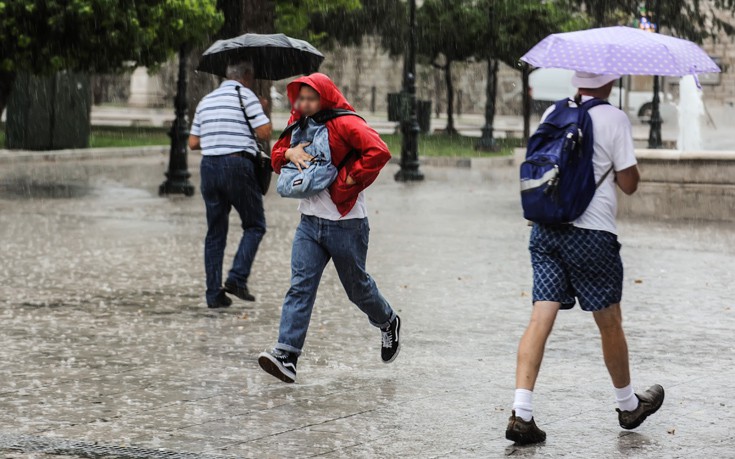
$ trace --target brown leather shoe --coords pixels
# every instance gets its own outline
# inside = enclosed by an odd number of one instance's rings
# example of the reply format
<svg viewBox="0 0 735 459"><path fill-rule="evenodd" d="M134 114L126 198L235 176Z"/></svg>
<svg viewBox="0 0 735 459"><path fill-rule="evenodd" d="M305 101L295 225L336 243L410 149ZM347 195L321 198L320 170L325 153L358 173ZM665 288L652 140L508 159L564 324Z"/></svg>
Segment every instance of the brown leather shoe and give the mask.
<svg viewBox="0 0 735 459"><path fill-rule="evenodd" d="M512 415L509 419L509 422L506 431L506 439L513 441L518 445L525 445L543 442L546 440L546 433L537 427L533 418L529 421L526 421L515 415L515 411L512 411Z"/></svg>
<svg viewBox="0 0 735 459"><path fill-rule="evenodd" d="M661 385L656 384L647 389L643 394L635 394L639 401L638 407L632 411L623 411L616 409L619 419L619 423L622 428L629 430L634 429L641 425L647 417L655 413L661 406L664 400L665 393Z"/></svg>

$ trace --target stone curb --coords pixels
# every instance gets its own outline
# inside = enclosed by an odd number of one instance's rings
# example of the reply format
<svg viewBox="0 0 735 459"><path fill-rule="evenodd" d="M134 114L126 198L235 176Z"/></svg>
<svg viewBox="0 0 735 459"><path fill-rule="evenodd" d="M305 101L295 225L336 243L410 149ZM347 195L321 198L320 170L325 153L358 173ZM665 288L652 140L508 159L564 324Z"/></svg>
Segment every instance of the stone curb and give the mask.
<svg viewBox="0 0 735 459"><path fill-rule="evenodd" d="M168 154L170 146L166 145L160 146L128 147L93 148L85 149L73 149L49 151L9 150L0 150L0 164L24 162L46 161L50 162L78 160L110 159L132 157L138 157ZM428 166L487 169L514 165L514 156L470 158L466 157L422 157L419 158L421 165ZM400 155L394 155L390 163L400 164Z"/></svg>
<svg viewBox="0 0 735 459"><path fill-rule="evenodd" d="M735 161L735 151L685 151L666 149L636 149L636 157L640 160L654 160L658 161L662 160L671 161L687 161L691 160L700 161Z"/></svg>
<svg viewBox="0 0 735 459"><path fill-rule="evenodd" d="M162 146L118 147L102 148L72 149L49 151L5 150L0 150L0 164L27 162L45 161L49 162L79 160L107 159L161 155L167 154L170 148L167 144Z"/></svg>
<svg viewBox="0 0 735 459"><path fill-rule="evenodd" d="M492 169L500 167L508 167L513 166L515 161L513 156L489 157L433 157L419 156L420 166L445 167L461 168L484 169ZM390 162L393 164L400 164L400 155L394 155Z"/></svg>

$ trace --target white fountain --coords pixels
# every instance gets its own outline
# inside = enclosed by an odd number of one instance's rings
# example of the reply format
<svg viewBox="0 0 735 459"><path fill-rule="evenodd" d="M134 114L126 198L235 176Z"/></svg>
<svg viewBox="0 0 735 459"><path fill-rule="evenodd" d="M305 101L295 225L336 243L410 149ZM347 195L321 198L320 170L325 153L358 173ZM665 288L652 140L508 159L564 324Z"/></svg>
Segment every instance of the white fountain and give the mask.
<svg viewBox="0 0 735 459"><path fill-rule="evenodd" d="M702 150L701 126L700 127L701 119L704 114L704 106L702 100L702 91L699 89L693 76L688 75L681 78L680 83L680 90L678 108L678 112L679 130L677 142L677 148L681 151L698 151Z"/></svg>

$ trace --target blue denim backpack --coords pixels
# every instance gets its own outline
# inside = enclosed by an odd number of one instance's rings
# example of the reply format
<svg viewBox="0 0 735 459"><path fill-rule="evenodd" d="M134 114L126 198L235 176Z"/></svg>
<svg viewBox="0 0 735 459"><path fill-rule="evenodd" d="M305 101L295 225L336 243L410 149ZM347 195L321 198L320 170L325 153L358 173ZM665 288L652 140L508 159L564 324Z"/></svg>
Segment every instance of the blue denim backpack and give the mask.
<svg viewBox="0 0 735 459"><path fill-rule="evenodd" d="M592 99L580 104L576 103L569 98L556 102L555 108L548 116L529 140L525 160L520 166L521 200L525 218L535 223L552 225L570 223L582 215L589 205L597 189L611 171L612 167L596 184L594 176L593 157L594 144L592 124L588 111L592 108L609 102L599 99Z"/></svg>
<svg viewBox="0 0 735 459"><path fill-rule="evenodd" d="M305 117L293 123L286 128L279 138L284 138L291 133L291 147L304 142L311 142L304 150L314 157L308 168L300 170L294 164L290 162L283 166L277 184L277 192L283 197L303 199L315 195L328 188L335 180L340 170L352 155L354 150L348 153L339 165L335 165L332 160L329 144L329 135L326 122L337 117L350 115L359 116L354 111L339 109L323 110L311 117Z"/></svg>

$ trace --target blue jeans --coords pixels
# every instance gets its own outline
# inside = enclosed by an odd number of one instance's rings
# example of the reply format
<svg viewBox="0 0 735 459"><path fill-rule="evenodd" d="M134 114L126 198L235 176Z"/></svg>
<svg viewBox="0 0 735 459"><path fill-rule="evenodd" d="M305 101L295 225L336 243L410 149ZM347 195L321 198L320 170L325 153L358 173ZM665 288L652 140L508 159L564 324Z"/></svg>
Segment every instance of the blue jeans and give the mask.
<svg viewBox="0 0 735 459"><path fill-rule="evenodd" d="M201 186L201 193L205 201L208 230L205 240L204 255L206 278L206 300L211 305L222 287L222 278L223 260L227 237L230 210L233 206L240 216L243 234L227 279L240 287L246 287L252 264L261 240L266 230L262 196L256 181L253 162L248 158L236 156L203 156L200 164Z"/></svg>
<svg viewBox="0 0 735 459"><path fill-rule="evenodd" d="M327 263L332 259L341 282L350 300L367 315L371 325L382 328L390 324L396 315L389 304L380 293L374 281L365 269L369 237L369 224L367 218L333 221L310 216L302 215L293 243L291 267L292 271L291 285L283 304L277 349L300 354L304 344L320 280Z"/></svg>

